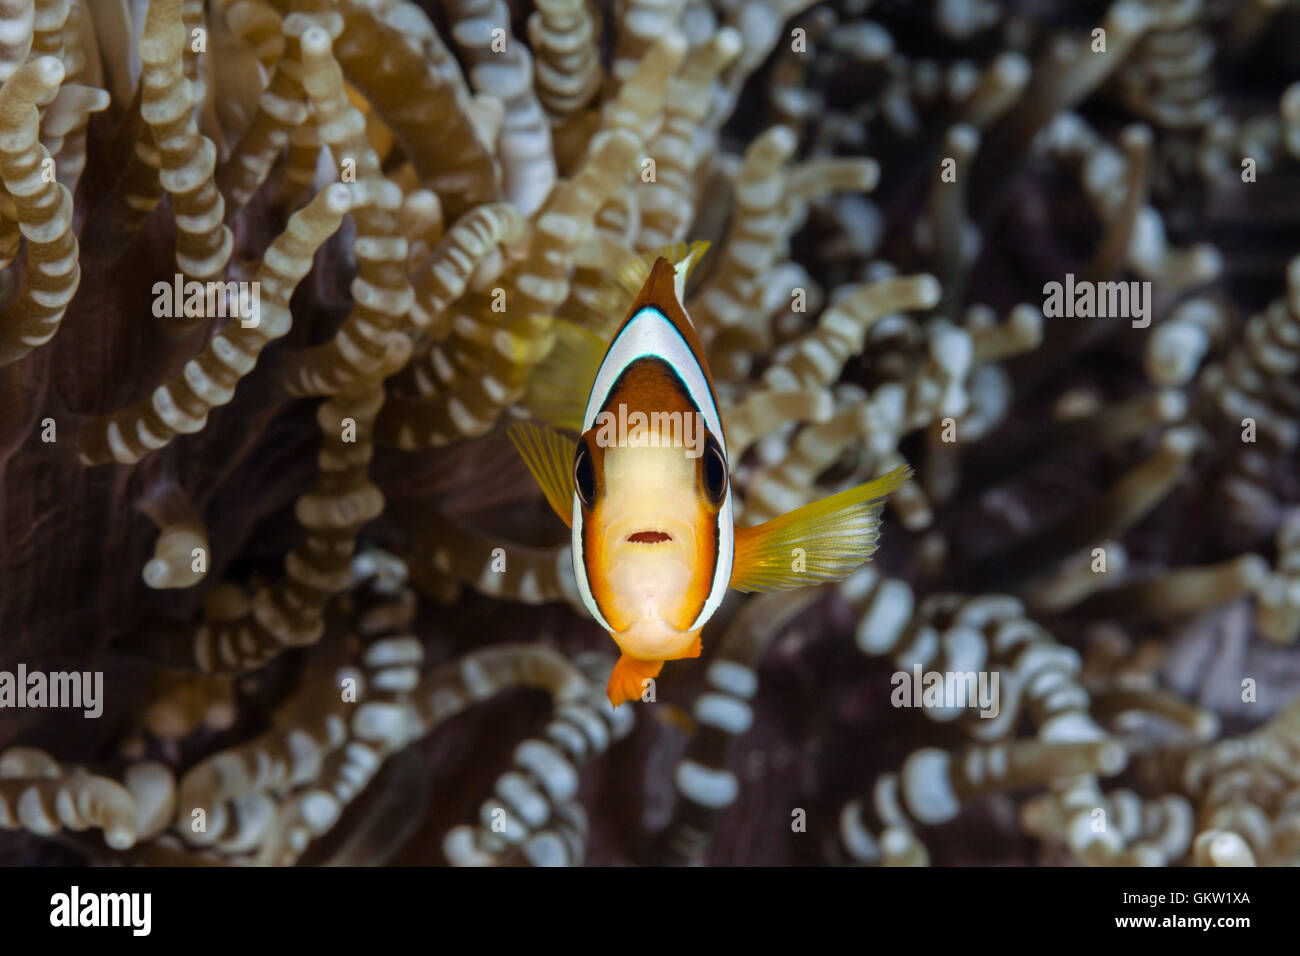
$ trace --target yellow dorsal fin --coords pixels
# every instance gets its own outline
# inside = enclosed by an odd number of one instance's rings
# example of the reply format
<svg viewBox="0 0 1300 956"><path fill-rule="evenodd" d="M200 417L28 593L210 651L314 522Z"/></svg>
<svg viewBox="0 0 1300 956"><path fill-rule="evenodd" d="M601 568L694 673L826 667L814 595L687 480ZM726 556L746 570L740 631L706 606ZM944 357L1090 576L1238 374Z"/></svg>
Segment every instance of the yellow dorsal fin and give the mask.
<svg viewBox="0 0 1300 956"><path fill-rule="evenodd" d="M512 424L507 431L508 435L542 490L549 504L567 526L571 526L574 490L572 469L576 443L552 429L527 422Z"/></svg>
<svg viewBox="0 0 1300 956"><path fill-rule="evenodd" d="M682 242L671 244L633 257L624 262L609 279L619 289L625 299L621 312L625 312L639 293L657 260L662 257L674 265L677 276L679 298L684 292L685 281L708 249L710 242L700 240L689 244Z"/></svg>
<svg viewBox="0 0 1300 956"><path fill-rule="evenodd" d="M752 528L736 529L734 560L730 586L745 592L788 589L841 580L866 562L877 546L880 512L884 497L904 484L912 474L909 466L902 466L879 478L807 505Z"/></svg>
<svg viewBox="0 0 1300 956"><path fill-rule="evenodd" d="M699 241L690 244L678 243L647 253L630 257L613 273L604 280L589 302L582 324L562 319L554 321L555 343L551 351L532 371L523 402L534 417L554 427L580 432L590 391L613 336L618 331L657 259L661 256L674 264L678 296L681 300L686 279L709 247L709 242Z"/></svg>
<svg viewBox="0 0 1300 956"><path fill-rule="evenodd" d="M589 309L596 317L596 323L593 327L603 332L608 340L618 330L649 276L655 262L662 257L674 265L678 298L684 307L684 290L686 281L711 244L702 240L688 244L683 242L666 245L660 248L630 257L601 283L590 300Z"/></svg>
<svg viewBox="0 0 1300 956"><path fill-rule="evenodd" d="M679 303L685 308L685 287L691 273L707 251L710 244L706 241L695 241L682 253L676 257L663 256L674 263L676 292Z"/></svg>

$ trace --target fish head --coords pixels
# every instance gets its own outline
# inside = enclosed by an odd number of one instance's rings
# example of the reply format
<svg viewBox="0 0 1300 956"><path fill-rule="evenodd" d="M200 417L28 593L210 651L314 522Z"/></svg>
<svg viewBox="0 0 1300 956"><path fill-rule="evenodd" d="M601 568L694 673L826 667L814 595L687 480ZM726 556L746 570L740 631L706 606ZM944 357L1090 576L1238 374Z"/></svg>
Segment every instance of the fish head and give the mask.
<svg viewBox="0 0 1300 956"><path fill-rule="evenodd" d="M720 534L731 529L729 482L725 455L720 440L708 430L701 416L645 413L642 419L634 409L627 417L633 423L622 440L610 440L610 428L592 428L581 437L574 461L575 505L574 545L575 569L586 580L591 609L627 654L645 660L672 660L686 651L714 607L706 608L715 589L721 556Z"/></svg>
<svg viewBox="0 0 1300 956"><path fill-rule="evenodd" d="M610 346L593 383L574 460L573 559L579 591L588 609L629 657L644 661L672 660L698 652L698 631L721 603L728 586L734 552L732 500L723 427L703 349L681 301L685 271L659 257Z"/></svg>

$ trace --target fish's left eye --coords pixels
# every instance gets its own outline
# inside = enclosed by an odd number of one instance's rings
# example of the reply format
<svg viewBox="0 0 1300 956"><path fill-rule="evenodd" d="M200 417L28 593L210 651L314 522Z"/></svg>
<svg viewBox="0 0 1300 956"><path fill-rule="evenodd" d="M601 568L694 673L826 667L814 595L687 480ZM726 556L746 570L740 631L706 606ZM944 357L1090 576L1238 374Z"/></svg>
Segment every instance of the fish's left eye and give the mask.
<svg viewBox="0 0 1300 956"><path fill-rule="evenodd" d="M702 476L704 491L710 502L715 505L721 505L727 491L728 471L726 460L720 444L713 435L708 434L702 465Z"/></svg>
<svg viewBox="0 0 1300 956"><path fill-rule="evenodd" d="M596 494L595 471L590 452L585 442L579 445L575 455L574 468L574 479L575 489L583 506L589 510L593 508Z"/></svg>

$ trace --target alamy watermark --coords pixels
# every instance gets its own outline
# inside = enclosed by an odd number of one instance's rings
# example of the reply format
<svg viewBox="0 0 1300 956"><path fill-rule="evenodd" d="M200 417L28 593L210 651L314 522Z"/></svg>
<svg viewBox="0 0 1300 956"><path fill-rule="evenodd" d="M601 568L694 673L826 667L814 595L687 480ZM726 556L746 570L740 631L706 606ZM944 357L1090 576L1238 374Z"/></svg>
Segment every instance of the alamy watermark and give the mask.
<svg viewBox="0 0 1300 956"><path fill-rule="evenodd" d="M238 318L243 328L256 328L260 323L260 283L256 281L210 281L205 283L194 280L186 280L182 274L176 272L171 283L160 281L153 285L154 302L153 315L159 318Z"/></svg>
<svg viewBox="0 0 1300 956"><path fill-rule="evenodd" d="M151 931L151 892L98 893L81 891L78 885L72 885L68 893L56 893L51 896L50 925L56 927L130 927L134 936L149 936Z"/></svg>
<svg viewBox="0 0 1300 956"><path fill-rule="evenodd" d="M605 410L597 415L593 426L596 431L594 438L598 447L683 447L688 458L698 458L703 454L706 440L707 427L702 414L695 412L665 412L655 411L648 414L639 410L629 412L625 404L620 403L616 412Z"/></svg>
<svg viewBox="0 0 1300 956"><path fill-rule="evenodd" d="M1000 675L998 671L956 672L922 671L921 664L915 664L911 672L898 670L890 677L895 689L891 692L891 703L894 707L963 708L979 707L979 717L989 719L996 718L1000 711Z"/></svg>
<svg viewBox="0 0 1300 956"><path fill-rule="evenodd" d="M0 708L26 708L83 709L84 717L98 719L103 713L103 672L56 672L28 671L25 664L19 663L16 672L0 671Z"/></svg>
<svg viewBox="0 0 1300 956"><path fill-rule="evenodd" d="M1069 317L1074 318L1131 318L1133 328L1147 328L1151 323L1152 283L1148 281L1121 281L1095 282L1087 280L1076 280L1073 273L1067 273L1064 282L1048 282L1043 287L1044 302L1043 315L1047 318Z"/></svg>

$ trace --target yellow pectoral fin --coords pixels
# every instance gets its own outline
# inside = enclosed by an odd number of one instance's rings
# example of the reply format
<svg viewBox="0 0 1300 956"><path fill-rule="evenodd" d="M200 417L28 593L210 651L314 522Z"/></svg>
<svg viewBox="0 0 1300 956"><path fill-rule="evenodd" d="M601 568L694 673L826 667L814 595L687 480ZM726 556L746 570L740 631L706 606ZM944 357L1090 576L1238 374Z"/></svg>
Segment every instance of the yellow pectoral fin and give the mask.
<svg viewBox="0 0 1300 956"><path fill-rule="evenodd" d="M662 668L664 661L646 661L633 658L624 653L619 658L614 667L607 685L607 696L612 706L617 707L627 700L640 700L646 688L645 681L656 678Z"/></svg>
<svg viewBox="0 0 1300 956"><path fill-rule="evenodd" d="M547 501L567 526L571 526L574 491L572 466L576 447L576 443L550 428L525 422L512 424L506 432L544 493Z"/></svg>
<svg viewBox="0 0 1300 956"><path fill-rule="evenodd" d="M590 390L609 347L609 337L562 319L556 319L553 324L555 343L544 359L533 370L522 402L534 417L555 427L580 432Z"/></svg>
<svg viewBox="0 0 1300 956"><path fill-rule="evenodd" d="M735 531L735 552L730 586L745 592L790 589L843 579L867 561L877 546L880 512L886 495L903 485L911 477L911 468L904 465L875 480L805 506L757 526Z"/></svg>

